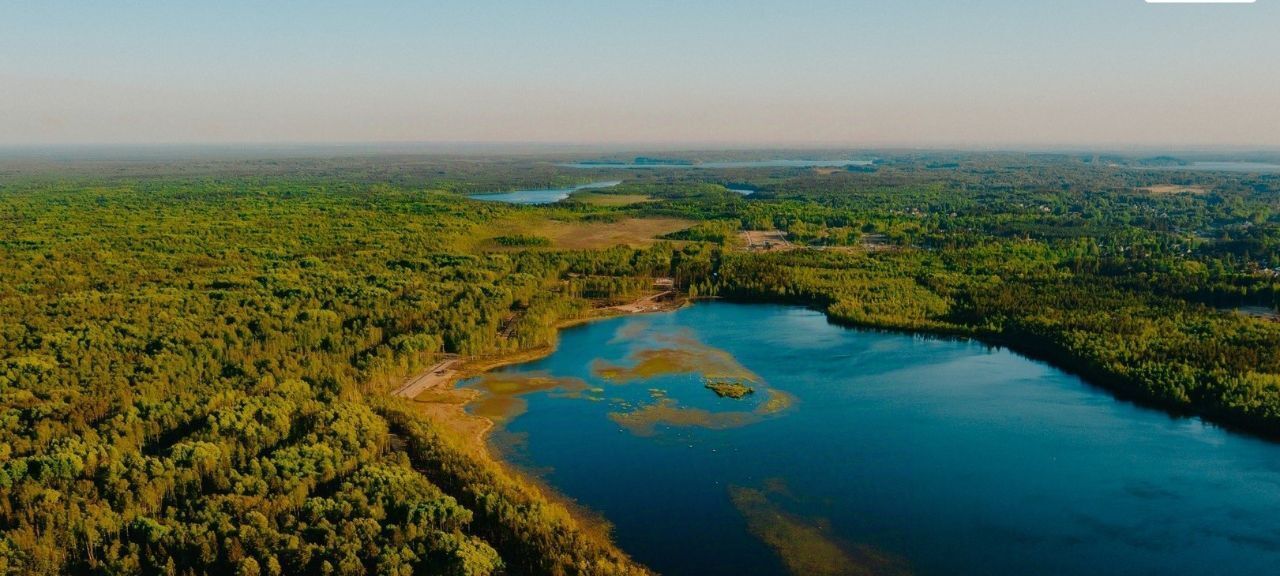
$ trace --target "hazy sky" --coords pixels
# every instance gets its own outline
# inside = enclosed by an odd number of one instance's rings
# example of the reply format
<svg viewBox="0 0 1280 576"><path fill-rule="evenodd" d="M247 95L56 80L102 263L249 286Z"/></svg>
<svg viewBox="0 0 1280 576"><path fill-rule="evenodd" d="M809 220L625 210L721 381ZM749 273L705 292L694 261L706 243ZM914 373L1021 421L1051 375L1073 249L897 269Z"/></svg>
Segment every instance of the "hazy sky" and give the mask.
<svg viewBox="0 0 1280 576"><path fill-rule="evenodd" d="M358 1L0 0L0 144L224 142L460 141L617 143L1050 146L1055 145L1280 146L1280 0L1240 5L1149 5L1140 0L734 0L730 1L558 0Z"/></svg>

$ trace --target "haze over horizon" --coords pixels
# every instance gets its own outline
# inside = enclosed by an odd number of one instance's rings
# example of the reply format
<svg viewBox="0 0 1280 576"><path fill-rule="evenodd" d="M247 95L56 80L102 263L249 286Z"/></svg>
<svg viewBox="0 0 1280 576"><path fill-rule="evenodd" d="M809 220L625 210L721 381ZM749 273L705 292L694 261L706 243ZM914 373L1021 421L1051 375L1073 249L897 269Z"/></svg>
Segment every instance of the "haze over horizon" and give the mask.
<svg viewBox="0 0 1280 576"><path fill-rule="evenodd" d="M0 32L0 145L223 143L439 142L626 145L1021 147L1280 147L1280 77L1271 71L1280 48L1280 1L1235 5L1148 5L1139 0L904 2L743 0L739 1L606 3L568 0L533 3L504 0L467 2L280 2L267 5L235 0L218 4L142 1L116 7L87 2L25 2L8 8Z"/></svg>

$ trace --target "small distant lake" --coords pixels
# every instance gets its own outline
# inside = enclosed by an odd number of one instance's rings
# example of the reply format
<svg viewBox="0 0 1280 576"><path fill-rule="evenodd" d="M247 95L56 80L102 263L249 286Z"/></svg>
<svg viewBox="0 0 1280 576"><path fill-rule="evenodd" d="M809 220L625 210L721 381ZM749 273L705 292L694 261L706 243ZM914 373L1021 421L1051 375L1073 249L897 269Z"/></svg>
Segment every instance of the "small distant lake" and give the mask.
<svg viewBox="0 0 1280 576"><path fill-rule="evenodd" d="M874 163L870 160L780 160L733 161L685 163L646 162L642 163L606 163L583 162L562 164L566 167L585 169L641 169L664 168L691 169L695 168L708 169L755 168L803 168L824 167L839 168L853 166L868 166Z"/></svg>
<svg viewBox="0 0 1280 576"><path fill-rule="evenodd" d="M1280 164L1252 162L1222 161L1193 162L1187 165L1179 166L1135 167L1140 169L1171 170L1216 171L1248 173L1280 173Z"/></svg>
<svg viewBox="0 0 1280 576"><path fill-rule="evenodd" d="M733 192L745 196L751 195L757 192L756 190L740 188L726 188L731 192Z"/></svg>
<svg viewBox="0 0 1280 576"><path fill-rule="evenodd" d="M553 189L543 189L521 190L508 192L475 194L468 197L476 200L500 202L519 204L551 204L568 198L572 193L583 190L611 188L618 185L622 182L617 180L596 182L567 188Z"/></svg>
<svg viewBox="0 0 1280 576"><path fill-rule="evenodd" d="M827 574L1012 575L1276 574L1280 561L1280 446L1116 400L1113 396L1049 365L979 343L836 327L815 311L789 306L701 303L672 313L616 318L564 330L556 353L537 361L503 369L461 383L489 392L468 409L503 421L490 442L513 461L613 523L617 543L639 561L668 576Z"/></svg>

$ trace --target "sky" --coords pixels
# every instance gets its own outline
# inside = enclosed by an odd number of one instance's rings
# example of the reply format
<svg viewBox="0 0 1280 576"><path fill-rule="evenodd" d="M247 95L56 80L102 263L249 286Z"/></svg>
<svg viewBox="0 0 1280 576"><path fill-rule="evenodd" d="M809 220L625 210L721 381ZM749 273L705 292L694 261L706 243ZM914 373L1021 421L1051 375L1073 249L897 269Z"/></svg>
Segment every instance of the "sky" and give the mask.
<svg viewBox="0 0 1280 576"><path fill-rule="evenodd" d="M1280 0L1230 5L1147 4L1142 0L682 0L430 0L298 1L0 0L0 145L222 143L457 142L613 144L904 146L930 147L1197 146L1280 147Z"/></svg>

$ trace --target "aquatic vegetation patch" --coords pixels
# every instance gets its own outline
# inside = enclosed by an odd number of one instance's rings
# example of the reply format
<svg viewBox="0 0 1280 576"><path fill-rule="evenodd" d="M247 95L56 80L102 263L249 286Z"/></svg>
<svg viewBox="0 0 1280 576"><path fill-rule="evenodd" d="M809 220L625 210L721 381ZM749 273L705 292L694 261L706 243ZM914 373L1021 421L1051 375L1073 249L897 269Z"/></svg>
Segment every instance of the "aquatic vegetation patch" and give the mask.
<svg viewBox="0 0 1280 576"><path fill-rule="evenodd" d="M568 392L579 392L592 389L586 382L578 378L554 377L544 373L511 374L499 373L492 373L484 376L475 382L473 386L487 393L495 395L518 395L551 390L562 390Z"/></svg>
<svg viewBox="0 0 1280 576"><path fill-rule="evenodd" d="M592 371L597 377L617 383L624 383L663 376L683 374L699 374L708 379L741 381L759 383L761 378L742 365L730 352L704 344L689 334L656 336L658 342L667 346L639 349L629 356L630 365L618 365L599 358L592 364Z"/></svg>
<svg viewBox="0 0 1280 576"><path fill-rule="evenodd" d="M674 374L697 374L702 376L705 387L722 397L740 399L750 396L763 396L752 410L717 411L683 406L664 388L648 388L649 403L603 397L604 388L590 385L582 379L556 377L546 373L493 373L483 376L470 385L481 393L470 405L470 411L501 426L529 410L526 394L545 392L554 397L610 402L612 409L608 417L634 434L644 436L654 435L659 426L692 427L720 430L746 426L783 411L794 403L792 396L782 391L762 386L760 378L742 365L728 352L702 343L687 332L654 336L658 342L675 346L641 349L631 354L632 366L617 365L598 358L591 366L596 377L616 383L625 383ZM627 331L625 336L636 336L640 333ZM621 330L614 337L624 336Z"/></svg>
<svg viewBox="0 0 1280 576"><path fill-rule="evenodd" d="M491 452L497 457L508 462L519 463L523 469L534 469L533 464L528 461L527 453L529 436L527 432L514 432L501 428L497 428L490 432L487 445Z"/></svg>
<svg viewBox="0 0 1280 576"><path fill-rule="evenodd" d="M774 388L764 389L768 395L767 399L759 406L755 410L756 414L765 415L775 414L790 408L795 403L795 397L791 394L785 391Z"/></svg>
<svg viewBox="0 0 1280 576"><path fill-rule="evenodd" d="M720 380L708 380L704 382L704 387L711 390L718 396L722 398L741 399L750 394L754 394L755 389L745 384L736 381Z"/></svg>
<svg viewBox="0 0 1280 576"><path fill-rule="evenodd" d="M867 545L846 546L830 535L824 520L808 518L791 513L770 499L767 491L745 487L729 486L730 500L746 520L749 531L776 552L789 572L798 576L904 576L910 574L910 570L902 559Z"/></svg>
<svg viewBox="0 0 1280 576"><path fill-rule="evenodd" d="M628 412L610 412L609 418L638 436L653 436L656 432L656 427L660 424L676 427L697 427L718 430L740 427L757 421L758 415L751 412L738 411L724 412L714 412L702 409L681 407L673 399L665 398L659 401Z"/></svg>
<svg viewBox="0 0 1280 576"><path fill-rule="evenodd" d="M700 369L699 357L692 351L662 348L642 350L632 355L633 366L616 365L603 360L596 360L593 364L593 372L599 377L614 382L623 383L669 375L688 373L697 373Z"/></svg>
<svg viewBox="0 0 1280 576"><path fill-rule="evenodd" d="M510 396L486 396L471 403L471 410L474 415L489 419L496 424L501 424L509 421L527 412L527 401L521 398Z"/></svg>
<svg viewBox="0 0 1280 576"><path fill-rule="evenodd" d="M491 420L497 424L505 423L526 412L528 404L521 396L538 392L557 392L563 397L574 398L587 397L592 388L582 379L553 377L545 374L511 374L496 373L483 376L472 385L482 392L481 396L470 403L472 413Z"/></svg>
<svg viewBox="0 0 1280 576"><path fill-rule="evenodd" d="M651 327L651 321L633 320L620 325L615 332L613 338L607 343L614 344L637 338L646 332Z"/></svg>
<svg viewBox="0 0 1280 576"><path fill-rule="evenodd" d="M695 427L713 430L722 430L746 426L762 421L765 417L781 412L792 404L792 395L770 388L764 388L767 399L751 411L714 411L680 406L675 399L664 397L653 403L631 409L629 403L616 403L622 411L610 412L609 418L637 436L651 436L655 434L659 425L674 427Z"/></svg>

